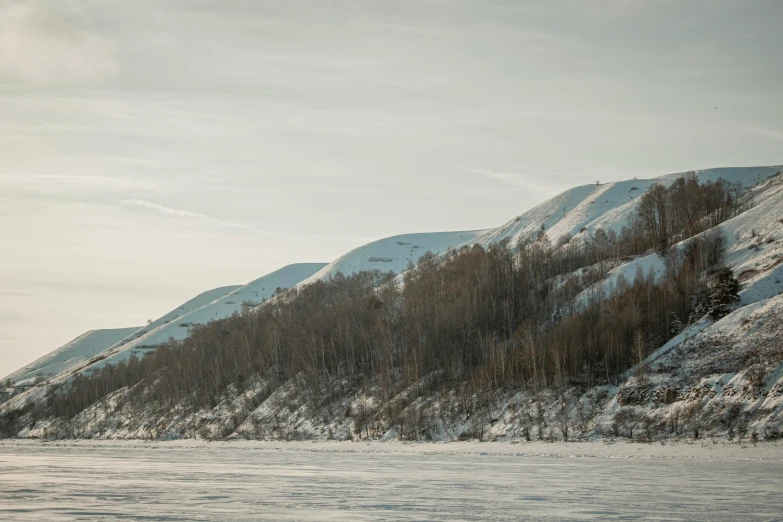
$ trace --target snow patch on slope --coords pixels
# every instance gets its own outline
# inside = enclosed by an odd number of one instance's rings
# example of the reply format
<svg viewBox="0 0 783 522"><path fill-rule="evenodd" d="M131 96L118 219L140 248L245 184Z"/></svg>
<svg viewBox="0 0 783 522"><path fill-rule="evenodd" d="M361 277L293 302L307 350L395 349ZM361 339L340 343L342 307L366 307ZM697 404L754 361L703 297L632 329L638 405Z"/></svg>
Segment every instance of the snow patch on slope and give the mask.
<svg viewBox="0 0 783 522"><path fill-rule="evenodd" d="M610 295L617 287L619 281L624 280L628 283L632 283L639 273L644 277L652 276L654 281L658 281L665 274L666 268L664 258L657 254L653 254L647 256L641 257L613 269L609 272L605 278L586 289L575 297L573 305L577 308L583 306L599 297Z"/></svg>

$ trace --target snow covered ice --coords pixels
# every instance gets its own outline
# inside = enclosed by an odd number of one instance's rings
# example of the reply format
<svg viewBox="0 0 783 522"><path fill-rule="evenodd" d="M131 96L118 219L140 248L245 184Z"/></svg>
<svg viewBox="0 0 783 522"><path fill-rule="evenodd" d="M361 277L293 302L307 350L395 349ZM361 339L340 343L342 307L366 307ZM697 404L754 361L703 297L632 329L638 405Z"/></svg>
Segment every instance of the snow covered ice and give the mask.
<svg viewBox="0 0 783 522"><path fill-rule="evenodd" d="M783 520L783 448L761 443L758 447L710 443L665 445L617 443L521 444L479 443L423 444L377 443L293 443L242 441L207 443L195 441L150 442L94 441L5 441L0 444L0 520L513 520Z"/></svg>

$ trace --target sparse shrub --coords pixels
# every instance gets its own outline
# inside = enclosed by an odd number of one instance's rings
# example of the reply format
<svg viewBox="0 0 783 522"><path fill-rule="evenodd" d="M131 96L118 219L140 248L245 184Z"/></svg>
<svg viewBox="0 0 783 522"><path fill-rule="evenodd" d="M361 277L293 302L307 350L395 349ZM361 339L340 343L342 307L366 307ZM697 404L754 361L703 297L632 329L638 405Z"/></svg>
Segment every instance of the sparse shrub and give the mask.
<svg viewBox="0 0 783 522"><path fill-rule="evenodd" d="M642 428L645 438L647 442L652 442L658 430L659 426L659 422L657 418L652 414L647 413L643 413L640 417L641 428Z"/></svg>
<svg viewBox="0 0 783 522"><path fill-rule="evenodd" d="M766 426L764 429L764 434L765 439L775 441L779 439L783 438L783 433L780 429Z"/></svg>
<svg viewBox="0 0 783 522"><path fill-rule="evenodd" d="M688 404L683 408L682 413L683 420L691 432L694 439L699 439L701 435L702 425L702 420L703 404L700 402L693 402Z"/></svg>
<svg viewBox="0 0 783 522"><path fill-rule="evenodd" d="M621 407L614 416L612 426L615 436L624 436L630 439L633 439L634 430L640 424L640 417L636 410L632 407Z"/></svg>

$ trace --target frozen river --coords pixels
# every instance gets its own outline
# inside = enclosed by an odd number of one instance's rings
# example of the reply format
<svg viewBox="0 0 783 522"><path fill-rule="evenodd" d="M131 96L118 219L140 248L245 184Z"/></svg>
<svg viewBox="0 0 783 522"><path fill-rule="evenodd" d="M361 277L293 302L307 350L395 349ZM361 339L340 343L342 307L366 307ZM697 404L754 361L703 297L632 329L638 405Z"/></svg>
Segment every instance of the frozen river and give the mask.
<svg viewBox="0 0 783 522"><path fill-rule="evenodd" d="M262 520L636 520L783 520L783 447L691 446L586 443L576 444L393 444L219 443L173 442L169 443L69 442L52 443L0 441L0 520Z"/></svg>

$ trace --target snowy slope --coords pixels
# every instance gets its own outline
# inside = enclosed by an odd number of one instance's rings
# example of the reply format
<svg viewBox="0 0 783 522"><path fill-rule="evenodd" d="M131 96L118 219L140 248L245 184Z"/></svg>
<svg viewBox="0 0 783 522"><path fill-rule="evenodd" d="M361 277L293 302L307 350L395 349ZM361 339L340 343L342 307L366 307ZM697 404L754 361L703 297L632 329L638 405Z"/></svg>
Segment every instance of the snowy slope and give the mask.
<svg viewBox="0 0 783 522"><path fill-rule="evenodd" d="M95 330L86 332L63 346L15 372L6 377L3 381L8 379L16 385L23 385L31 384L39 374L45 377L52 376L88 360L128 336L139 330L139 327L130 328Z"/></svg>
<svg viewBox="0 0 783 522"><path fill-rule="evenodd" d="M783 175L771 179L759 186L754 195L756 206L748 211L724 223L721 227L725 232L728 240L728 251L727 260L744 287L740 293L743 305L757 302L783 292Z"/></svg>
<svg viewBox="0 0 783 522"><path fill-rule="evenodd" d="M25 403L43 400L47 385L56 385L64 383L74 375L103 366L108 363L114 363L127 359L133 353L142 356L145 352L171 339L184 339L193 325L205 324L210 321L228 317L237 312L241 312L244 302L257 304L273 295L278 287L287 288L295 285L324 267L325 263L304 263L290 265L240 287L223 287L203 293L174 310L142 329L137 328L126 331L112 339L113 343L107 343L98 351L91 351L90 354L62 367L57 373L53 373L42 385L27 390L11 398L3 407L12 408ZM54 356L56 352L43 358Z"/></svg>
<svg viewBox="0 0 783 522"><path fill-rule="evenodd" d="M8 376L15 383L26 384L22 381L30 381L39 373L45 377L49 377L81 365L92 358L109 349L131 343L151 332L164 326L180 317L206 305L241 287L236 285L213 289L202 293L144 327L89 331L60 348Z"/></svg>
<svg viewBox="0 0 783 522"><path fill-rule="evenodd" d="M229 292L220 294L216 298L181 315L175 315L179 308L149 326L158 325L138 335L134 335L112 347L104 353L106 357L100 364L119 361L129 357L132 352L140 356L143 352L167 341L171 338L178 340L186 338L192 326L205 324L211 321L225 318L242 311L243 303L258 304L272 296L278 288L290 288L327 265L321 263L304 263L290 265L255 280L243 286L225 288L234 288ZM163 320L170 315L171 319ZM191 303L200 298L195 298Z"/></svg>
<svg viewBox="0 0 783 522"><path fill-rule="evenodd" d="M329 264L312 264L292 265L240 287L224 287L204 293L105 350L97 364L120 361L133 353L139 354L172 338L181 339L187 336L191 326L227 317L242 310L244 301L256 304L272 296L276 288L303 285L338 273L351 274L364 270L404 272L410 262L416 262L427 250L439 255L447 250L477 243L486 246L506 238L514 241L535 233L543 227L551 241L555 241L563 235L579 236L601 228L619 231L635 212L639 196L654 183L669 184L684 173L677 173L651 179L639 179L573 188L539 205L493 230L409 234L382 239L354 249ZM729 260L744 284L743 303L755 302L780 292L783 223L779 222L783 200L780 177L774 177L783 167L720 168L696 171L702 181L722 179L755 187L756 207L722 226L730 238ZM609 290L621 274L631 280L639 267L645 272L663 273L663 261L657 256L646 256L616 268L599 287L588 289L582 299L598 289ZM85 358L76 361L81 367L73 371L83 371Z"/></svg>
<svg viewBox="0 0 783 522"><path fill-rule="evenodd" d="M716 431L725 405L739 406L758 429L781 425L783 417L783 361L780 346L783 305L783 175L776 175L783 168L775 166L705 170L696 172L702 181L723 178L750 188L755 206L720 226L727 239L728 261L742 283L741 302L735 311L717 323L704 318L658 349L646 362L649 373L645 384L637 380L633 368L619 386L604 387L570 399L591 407L594 418L589 422L573 412L573 422L582 425L582 434L610 432L617 409L632 407L658 420L699 404L715 409L704 414ZM601 228L619 231L635 213L639 196L654 183L671 184L681 173L656 178L577 187L559 195L493 230L402 235L380 240L352 250L330 264L293 265L241 287L227 287L206 293L108 348L90 360L80 359L76 365L48 379L48 384L65 384L74 374L105 363L119 361L133 353L139 354L171 338L185 338L191 325L202 324L241 311L243 302L256 304L273 295L276 288L299 285L335 275L375 269L400 273L429 250L436 254L477 243L487 246L506 238L514 241L537 232L543 226L552 242L566 234L577 237ZM99 419L105 436L133 437L153 435L146 412L135 417L115 414L123 391L112 397L79 415L78 423L91 434ZM223 433L236 411L231 402L237 398L229 396L211 412L200 412L186 418L173 411L166 431L177 436L203 425L217 433ZM513 391L499 400L494 417L502 420L487 428L494 437L520 436L517 411L503 411L513 401L546 400L553 419L562 412L562 397L528 398L524 392ZM575 300L582 303L601 290L609 293L620 276L631 281L637 272L664 274L664 260L656 254L639 257L616 268L602 281L587 290ZM337 425L351 429L341 407L336 417L317 427L310 418L298 417L306 408L296 408L287 426L325 437ZM9 411L43 400L50 388L42 384L18 394L0 406L0 412ZM291 381L279 386L254 413L264 418L264 411L279 413L275 408L297 392ZM45 423L21 436L44 436L49 426ZM432 398L432 411L440 411L443 404ZM674 403L660 401L661 393L674 397ZM764 371L762 382L752 376L753 371Z"/></svg>
<svg viewBox="0 0 783 522"><path fill-rule="evenodd" d="M638 197L649 187L657 183L669 184L686 173L676 173L650 179L616 182L599 185L586 185L570 189L518 216L498 228L485 230L412 234L389 237L359 247L343 255L300 284L305 285L315 281L333 276L339 272L347 275L366 270L392 271L399 274L406 269L410 261L416 262L425 252L430 251L435 254L441 254L452 248L458 248L478 243L485 247L507 238L513 242L536 233L543 226L550 240L555 241L566 233L575 236L581 232L590 233L597 228L612 229L619 232L635 212ZM721 178L748 186L756 184L781 170L781 166L768 167L720 168L696 171L697 176L704 182Z"/></svg>
<svg viewBox="0 0 783 522"><path fill-rule="evenodd" d="M635 212L638 198L652 185L658 183L668 185L686 173L676 173L650 179L636 179L599 185L586 185L571 189L535 207L498 228L486 232L478 238L480 243L485 246L508 237L512 242L535 233L543 226L550 240L554 242L566 234L576 236L582 233L591 233L598 228L619 232L629 221ZM730 168L720 168L695 171L701 182L712 181L722 178L731 182L739 182L748 188L769 179L781 170L783 166L766 166L764 167Z"/></svg>
<svg viewBox="0 0 783 522"><path fill-rule="evenodd" d="M752 188L754 207L718 226L727 241L727 262L743 285L741 296L743 305L751 304L783 292L783 175L774 175ZM606 278L581 293L574 302L583 304L596 295L610 293L621 276L631 282L639 270L645 275L652 273L656 279L665 274L665 260L656 253L626 263L610 271ZM681 248L691 240L686 240L675 246Z"/></svg>
<svg viewBox="0 0 783 522"><path fill-rule="evenodd" d="M213 289L202 293L149 324L120 341L119 344L126 344L139 338L174 321L179 318L212 302L241 287L241 285L234 285Z"/></svg>
<svg viewBox="0 0 783 522"><path fill-rule="evenodd" d="M421 256L428 251L437 254L445 252L450 248L468 244L474 244L486 231L464 231L458 232L421 233L395 236L370 243L350 251L328 265L300 284L304 285L322 279L329 278L340 272L344 275L350 275L361 271L374 270L399 273L405 270L410 262L416 263Z"/></svg>

